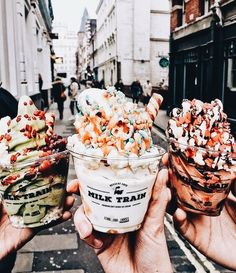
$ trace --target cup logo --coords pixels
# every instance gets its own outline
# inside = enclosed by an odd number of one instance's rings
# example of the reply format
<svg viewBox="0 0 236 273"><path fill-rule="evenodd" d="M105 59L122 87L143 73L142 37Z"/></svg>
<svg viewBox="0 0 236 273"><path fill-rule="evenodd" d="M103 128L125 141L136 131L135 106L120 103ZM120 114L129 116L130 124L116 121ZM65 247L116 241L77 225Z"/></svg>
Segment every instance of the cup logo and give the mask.
<svg viewBox="0 0 236 273"><path fill-rule="evenodd" d="M116 186L114 190L114 195L119 195L123 194L124 190L122 190L120 186Z"/></svg>

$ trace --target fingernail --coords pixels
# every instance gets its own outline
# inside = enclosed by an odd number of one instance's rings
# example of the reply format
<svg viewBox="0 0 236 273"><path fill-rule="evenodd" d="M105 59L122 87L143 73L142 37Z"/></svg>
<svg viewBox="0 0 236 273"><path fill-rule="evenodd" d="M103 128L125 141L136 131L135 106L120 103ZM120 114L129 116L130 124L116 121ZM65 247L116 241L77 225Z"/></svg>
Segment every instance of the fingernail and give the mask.
<svg viewBox="0 0 236 273"><path fill-rule="evenodd" d="M93 244L94 248L99 249L103 246L103 242L100 240L95 238Z"/></svg>
<svg viewBox="0 0 236 273"><path fill-rule="evenodd" d="M96 238L92 235L88 237L84 239L83 239L87 244L95 249L99 249L103 246L103 242L100 240Z"/></svg>
<svg viewBox="0 0 236 273"><path fill-rule="evenodd" d="M78 184L78 180L75 179L67 182L67 188L66 186L67 190L67 191L71 192L78 191L79 187Z"/></svg>
<svg viewBox="0 0 236 273"><path fill-rule="evenodd" d="M90 228L86 222L84 221L82 221L79 225L78 227L77 225L78 232L80 236L81 239L84 239L89 236L89 228Z"/></svg>

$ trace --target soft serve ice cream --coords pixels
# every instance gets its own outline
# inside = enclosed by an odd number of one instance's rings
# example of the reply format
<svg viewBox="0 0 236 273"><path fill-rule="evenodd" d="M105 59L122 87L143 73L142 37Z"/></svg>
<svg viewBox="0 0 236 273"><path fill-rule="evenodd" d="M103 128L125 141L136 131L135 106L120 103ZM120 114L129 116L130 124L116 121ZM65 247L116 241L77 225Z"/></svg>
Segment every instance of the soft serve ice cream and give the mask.
<svg viewBox="0 0 236 273"><path fill-rule="evenodd" d="M173 172L172 179L173 188L177 195L177 199L181 207L190 211L212 215L219 215L230 189L231 182L235 179L236 171L235 167L236 163L236 145L235 140L230 131L227 115L223 111L223 107L221 101L217 99L208 104L196 99L191 101L185 99L182 104L182 109L176 108L172 110L172 117L169 121L167 131L167 135L170 141L170 161Z"/></svg>
<svg viewBox="0 0 236 273"><path fill-rule="evenodd" d="M137 105L127 101L124 94L111 88L110 90L88 89L82 92L78 99L78 104L80 112L76 118L75 125L77 133L68 139L68 146L74 156L75 166L76 172L80 182L80 190L86 214L93 224L95 229L105 232L116 233L121 233L134 230L139 228L141 224L146 211L152 188L156 175L158 162L164 150L153 145L151 134L151 129L153 121L156 116L162 100L161 96L156 94L152 97L146 109L137 107Z"/></svg>
<svg viewBox="0 0 236 273"><path fill-rule="evenodd" d="M60 217L62 213L63 198L68 169L68 154L66 151L66 140L54 133L53 128L55 119L53 114L38 110L31 99L26 96L22 96L19 101L17 118L11 119L7 117L0 120L0 190L3 203L13 225L17 227L33 227L46 224Z"/></svg>

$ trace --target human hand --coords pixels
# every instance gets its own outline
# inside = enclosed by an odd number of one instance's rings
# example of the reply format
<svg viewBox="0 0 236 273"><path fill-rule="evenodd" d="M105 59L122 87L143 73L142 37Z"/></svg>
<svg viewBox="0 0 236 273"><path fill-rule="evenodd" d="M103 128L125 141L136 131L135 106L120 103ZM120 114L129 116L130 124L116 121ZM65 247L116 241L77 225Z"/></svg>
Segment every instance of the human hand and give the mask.
<svg viewBox="0 0 236 273"><path fill-rule="evenodd" d="M236 270L236 262L235 258L236 248L236 181L232 186L232 191L226 201L225 206L221 213L218 217L211 217L203 215L188 213L179 208L176 211L173 218L176 229L195 247L203 254L217 263L232 270Z"/></svg>
<svg viewBox="0 0 236 273"><path fill-rule="evenodd" d="M129 272L127 273L146 272L150 273L159 272L173 272L168 252L164 230L164 217L167 205L170 199L170 192L166 185L168 178L168 171L164 168L159 173L154 186L151 200L150 201L148 210L142 226L138 231L129 233L116 235L101 233L93 231L92 225L84 214L83 206L80 206L76 212L74 218L75 225L79 233L81 239L91 246L92 246L100 261L106 273L118 273ZM78 193L79 189L79 182L75 180L68 185L67 190L70 192ZM167 156L165 156L163 161L167 162Z"/></svg>
<svg viewBox="0 0 236 273"><path fill-rule="evenodd" d="M34 237L37 233L43 229L43 227L35 228L34 229L28 228L19 229L12 226L9 219L7 214L1 204L0 205L0 261L5 257L11 253L19 249ZM75 199L71 196L67 196L64 206L66 211L63 214L62 218L51 225L54 225L66 221L71 218L71 212L69 212L69 209L73 206L74 200Z"/></svg>

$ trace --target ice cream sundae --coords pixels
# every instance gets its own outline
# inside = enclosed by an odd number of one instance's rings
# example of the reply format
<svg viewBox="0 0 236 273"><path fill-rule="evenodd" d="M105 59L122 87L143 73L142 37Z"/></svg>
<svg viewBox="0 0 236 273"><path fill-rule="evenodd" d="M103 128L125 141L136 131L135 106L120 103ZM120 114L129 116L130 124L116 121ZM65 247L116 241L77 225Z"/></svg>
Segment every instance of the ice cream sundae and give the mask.
<svg viewBox="0 0 236 273"><path fill-rule="evenodd" d="M37 227L48 223L61 217L63 208L63 201L67 177L69 158L68 152L66 148L67 141L54 133L53 128L55 119L53 113L46 113L37 109L32 100L26 96L22 96L19 101L17 118L11 119L7 117L0 119L0 188L1 198L5 209L9 216L12 223L15 227Z"/></svg>
<svg viewBox="0 0 236 273"><path fill-rule="evenodd" d="M191 101L185 99L182 104L182 109L176 108L172 110L172 117L169 121L167 131L167 135L169 139L170 163L172 170L172 178L171 178L173 189L176 194L177 200L179 204L183 209L196 213L214 216L219 215L230 189L231 182L236 178L236 145L235 140L230 131L230 127L227 120L227 116L223 111L223 107L221 101L216 99L210 103L205 103L195 99Z"/></svg>
<svg viewBox="0 0 236 273"><path fill-rule="evenodd" d="M92 89L88 89L82 92L78 99L78 104L80 112L76 118L75 125L77 133L68 139L68 146L74 158L75 168L80 184L80 191L85 212L96 230L109 233L122 233L138 229L141 225L147 208L157 171L157 167L164 150L154 145L151 136L151 129L153 121L156 116L162 100L160 95L154 94L146 108L140 108L135 104L128 102L123 93L112 88L108 90Z"/></svg>

